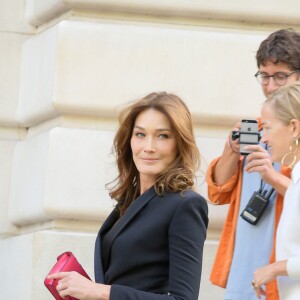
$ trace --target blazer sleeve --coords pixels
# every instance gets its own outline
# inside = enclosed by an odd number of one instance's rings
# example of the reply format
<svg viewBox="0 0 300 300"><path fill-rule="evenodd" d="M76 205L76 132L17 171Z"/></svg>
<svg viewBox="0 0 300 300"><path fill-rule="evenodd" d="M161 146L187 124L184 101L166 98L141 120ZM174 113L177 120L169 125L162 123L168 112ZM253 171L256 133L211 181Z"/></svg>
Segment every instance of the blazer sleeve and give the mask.
<svg viewBox="0 0 300 300"><path fill-rule="evenodd" d="M129 287L113 284L111 287L110 300L197 300L199 295L200 281L201 277L203 250L204 242L206 238L206 232L208 224L208 209L206 200L196 193L192 193L183 198L176 210L171 221L169 228L169 293L164 295L150 293L133 289Z"/></svg>

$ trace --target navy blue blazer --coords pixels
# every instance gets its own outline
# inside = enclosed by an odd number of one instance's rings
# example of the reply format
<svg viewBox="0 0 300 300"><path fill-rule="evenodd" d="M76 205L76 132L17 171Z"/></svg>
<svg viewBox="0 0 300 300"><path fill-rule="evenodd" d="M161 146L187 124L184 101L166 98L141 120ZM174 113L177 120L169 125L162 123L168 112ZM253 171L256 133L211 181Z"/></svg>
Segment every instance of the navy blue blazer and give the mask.
<svg viewBox="0 0 300 300"><path fill-rule="evenodd" d="M96 282L111 285L110 300L184 300L197 300L199 292L202 264L203 249L208 221L208 209L206 200L197 193L189 190L182 193L168 193L161 197L157 196L153 186L133 202L122 217L115 223L118 218L118 212L114 209L100 229L96 240L94 264ZM101 234L109 230L106 250L108 260L102 263L101 244Z"/></svg>

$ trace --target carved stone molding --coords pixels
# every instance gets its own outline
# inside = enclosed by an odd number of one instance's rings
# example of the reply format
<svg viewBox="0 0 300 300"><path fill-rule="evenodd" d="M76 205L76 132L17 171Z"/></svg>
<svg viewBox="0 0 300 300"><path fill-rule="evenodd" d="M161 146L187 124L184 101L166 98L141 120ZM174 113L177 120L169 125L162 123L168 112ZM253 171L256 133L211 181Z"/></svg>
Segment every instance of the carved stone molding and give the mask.
<svg viewBox="0 0 300 300"><path fill-rule="evenodd" d="M117 0L113 1L107 0L26 0L26 15L28 22L32 25L39 26L68 11L75 11L98 13L122 13L143 15L173 17L197 19L205 19L235 21L268 24L287 24L300 25L299 13L300 7L300 2L296 0L285 0L284 6L280 0L273 0L271 6L269 1L254 0L250 1L244 1L228 0L225 2L221 0L210 1L204 0L179 0L175 1L171 0L163 0L159 1L147 0Z"/></svg>

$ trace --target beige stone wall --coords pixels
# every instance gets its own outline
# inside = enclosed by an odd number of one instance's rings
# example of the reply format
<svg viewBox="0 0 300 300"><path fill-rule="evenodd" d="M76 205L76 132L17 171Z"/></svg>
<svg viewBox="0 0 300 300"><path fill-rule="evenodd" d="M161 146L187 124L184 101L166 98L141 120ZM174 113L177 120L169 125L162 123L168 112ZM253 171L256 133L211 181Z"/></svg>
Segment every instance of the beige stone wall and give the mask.
<svg viewBox="0 0 300 300"><path fill-rule="evenodd" d="M115 177L114 160L109 151L117 124L116 116L121 105L131 100L140 98L150 92L163 90L177 94L183 98L192 111L198 144L203 156L202 169L204 173L210 161L221 153L228 132L235 122L246 117L252 118L258 116L263 96L253 76L256 71L255 54L259 44L270 32L280 28L300 28L299 10L300 4L297 0L273 1L271 6L265 1L214 1L126 0L118 1L96 0L0 0L0 218L0 266L1 298L9 300L21 299L28 300L53 299L43 285L43 280L58 255L65 250L73 251L91 276L93 276L93 249L96 232L113 206L104 185ZM209 205L210 220L199 299L222 299L223 290L210 284L209 276L227 208ZM203 175L199 174L199 192L207 197L207 190Z"/></svg>

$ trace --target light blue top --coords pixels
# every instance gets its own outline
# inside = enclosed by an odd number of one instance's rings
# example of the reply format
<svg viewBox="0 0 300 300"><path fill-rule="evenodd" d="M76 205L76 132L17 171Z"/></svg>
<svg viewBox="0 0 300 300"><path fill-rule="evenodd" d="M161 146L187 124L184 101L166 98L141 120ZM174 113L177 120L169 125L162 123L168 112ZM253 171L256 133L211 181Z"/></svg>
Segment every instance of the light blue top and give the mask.
<svg viewBox="0 0 300 300"><path fill-rule="evenodd" d="M227 300L258 300L251 285L254 275L254 271L259 267L268 264L272 249L275 220L276 198L277 194L275 190L270 199L270 201L263 215L256 225L252 225L240 217L238 219L235 240L235 245L232 262L226 289L225 298ZM248 203L254 192L259 190L261 183L261 178L259 172L251 173L243 172L242 190L239 214L240 215ZM264 189L269 191L271 186L263 183ZM273 165L278 172L280 169L280 164ZM261 299L263 300L266 298L262 297Z"/></svg>

